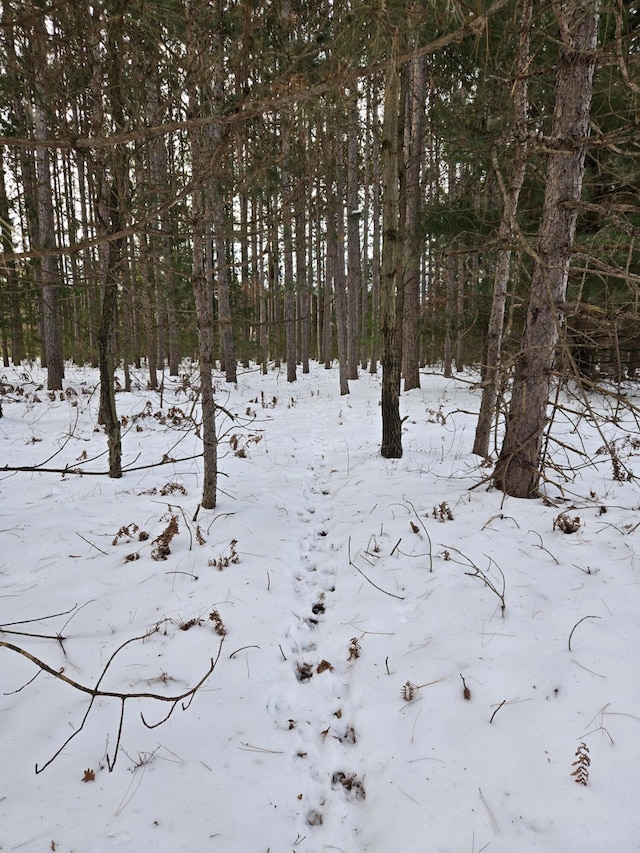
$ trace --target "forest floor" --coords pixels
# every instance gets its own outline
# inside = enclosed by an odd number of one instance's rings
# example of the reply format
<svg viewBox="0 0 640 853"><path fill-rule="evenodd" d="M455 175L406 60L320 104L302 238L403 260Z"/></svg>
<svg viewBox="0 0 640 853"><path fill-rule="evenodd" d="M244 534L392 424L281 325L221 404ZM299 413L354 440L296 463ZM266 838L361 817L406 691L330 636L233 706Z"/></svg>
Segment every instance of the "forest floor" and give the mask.
<svg viewBox="0 0 640 853"><path fill-rule="evenodd" d="M339 397L337 371L316 367L290 385L282 371L245 370L234 388L217 379L219 402L235 420L220 412L222 488L215 511L199 510L201 459L192 417L197 416L196 373L165 381L163 393L149 391L140 373L131 393L117 393L127 474L119 480L88 474L106 469L105 436L97 426L97 373L70 366L64 392L49 398L38 367L2 370L4 416L0 421L0 465L79 468L87 473L0 472L0 599L2 767L0 778L0 850L73 853L209 851L216 853L594 853L639 851L640 685L637 668L640 628L639 487L620 465L633 471L640 440L622 412L613 426L605 399L591 397L594 414L561 414L552 427L554 464L546 500L513 500L487 486L487 470L471 452L479 395L469 375L453 380L425 371L420 389L401 395L405 456L392 462L380 458L380 379L364 372L346 397ZM93 699L8 646L14 645L79 685L113 694ZM192 696L170 703L138 694L180 697L203 680L214 661L215 668ZM567 393L567 409L581 412L581 402ZM604 445L617 448L615 469Z"/></svg>

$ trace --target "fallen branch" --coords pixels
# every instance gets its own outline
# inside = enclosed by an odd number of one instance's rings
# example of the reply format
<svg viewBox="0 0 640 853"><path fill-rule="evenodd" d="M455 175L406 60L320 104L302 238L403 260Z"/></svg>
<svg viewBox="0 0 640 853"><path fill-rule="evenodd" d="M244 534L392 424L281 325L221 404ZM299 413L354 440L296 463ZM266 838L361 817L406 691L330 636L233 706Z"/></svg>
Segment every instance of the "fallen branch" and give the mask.
<svg viewBox="0 0 640 853"><path fill-rule="evenodd" d="M35 770L37 775L50 765L66 747L83 729L96 698L113 698L121 700L121 708L117 736L113 757L106 756L108 768L110 772L114 769L120 744L124 720L125 704L128 699L152 699L157 701L172 703L169 712L159 723L149 726L141 715L144 725L150 728L154 728L169 719L179 702L190 700L181 707L186 711L195 694L213 672L220 656L224 637L220 641L218 652L215 658L211 658L209 668L195 686L178 695L170 696L147 692L126 692L102 690L100 685L110 666L118 654L128 645L137 641L144 641L158 631L158 625L144 635L132 638L126 641L115 650L104 667L95 687L86 686L70 678L61 671L56 670L44 661L19 646L0 640L0 648L5 648L18 654L29 660L42 671L46 672L77 690L90 696L91 700L80 725L65 741L49 760L40 767L36 763Z"/></svg>

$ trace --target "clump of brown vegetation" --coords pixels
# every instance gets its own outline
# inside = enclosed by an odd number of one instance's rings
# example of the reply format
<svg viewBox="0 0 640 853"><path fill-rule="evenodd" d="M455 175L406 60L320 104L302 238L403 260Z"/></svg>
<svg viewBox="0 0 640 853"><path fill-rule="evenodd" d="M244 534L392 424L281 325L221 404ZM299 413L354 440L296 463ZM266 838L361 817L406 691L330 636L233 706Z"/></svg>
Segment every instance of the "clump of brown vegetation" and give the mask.
<svg viewBox="0 0 640 853"><path fill-rule="evenodd" d="M171 551L170 545L173 539L179 532L178 516L170 513L167 525L160 535L155 538L152 543L154 546L151 552L152 559L157 561L166 560Z"/></svg>

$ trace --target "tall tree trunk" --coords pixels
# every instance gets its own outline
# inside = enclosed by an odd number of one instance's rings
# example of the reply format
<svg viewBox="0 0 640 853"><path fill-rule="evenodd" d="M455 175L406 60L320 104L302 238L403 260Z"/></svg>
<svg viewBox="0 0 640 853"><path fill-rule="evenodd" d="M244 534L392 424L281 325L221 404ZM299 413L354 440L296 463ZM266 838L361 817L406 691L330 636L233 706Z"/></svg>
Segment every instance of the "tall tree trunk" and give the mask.
<svg viewBox="0 0 640 853"><path fill-rule="evenodd" d="M419 366L419 352L420 270L421 242L419 234L419 219L421 192L422 157L424 149L424 110L426 79L426 57L420 57L410 62L411 75L409 87L407 125L406 209L404 259L403 348L403 363L404 391L420 387Z"/></svg>
<svg viewBox="0 0 640 853"><path fill-rule="evenodd" d="M227 258L227 233L225 210L222 191L218 188L214 188L211 199L211 217L215 250L215 273L217 290L218 318L223 359L225 368L225 381L234 384L237 380L237 365L231 311L230 286L230 273ZM223 144L219 135L213 135L213 145L217 146Z"/></svg>
<svg viewBox="0 0 640 853"><path fill-rule="evenodd" d="M13 259L2 263L0 271L5 279L5 289L6 299L5 303L6 315L3 321L7 323L6 334L11 343L11 355L14 365L18 365L25 357L23 330L20 308L20 291L16 265ZM5 255L11 255L14 251L11 230L11 224L5 177L5 165L2 151L0 151L0 227L2 250Z"/></svg>
<svg viewBox="0 0 640 853"><path fill-rule="evenodd" d="M372 272L371 299L370 350L370 374L377 374L380 343L379 336L380 320L381 240L381 174L378 111L377 97L374 99L374 87L372 83L368 95L368 104L367 108L370 115L370 128L372 152L372 215L373 222L372 235L372 251L371 268Z"/></svg>
<svg viewBox="0 0 640 853"><path fill-rule="evenodd" d="M488 325L482 379L482 395L473 448L474 453L486 459L489 455L489 442L492 423L496 412L507 289L509 278L515 218L526 170L526 147L524 139L527 124L528 102L528 76L530 31L533 7L533 0L523 0L522 7L516 76L513 91L514 102L513 165L508 187L504 186L500 171L497 150L493 148L491 154L492 163L502 193L503 207L498 236L499 246L495 267L491 312Z"/></svg>
<svg viewBox="0 0 640 853"><path fill-rule="evenodd" d="M309 240L306 239L304 208L303 182L299 181L298 186L294 193L294 218L296 265L296 278L300 294L300 355L303 374L309 374L309 358L310 336L312 278L311 274L313 259L311 233L311 229L309 225Z"/></svg>
<svg viewBox="0 0 640 853"><path fill-rule="evenodd" d="M346 309L347 311L346 287L344 265L344 244L340 238L340 230L339 219L343 214L341 199L331 185L328 190L329 197L327 203L326 223L327 233L326 241L327 245L326 277L325 288L330 289L330 282L333 281L333 290L334 294L339 368L339 379L340 395L349 394L348 373Z"/></svg>
<svg viewBox="0 0 640 853"><path fill-rule="evenodd" d="M285 343L287 370L287 382L297 381L296 362L295 313L295 286L293 266L293 244L291 200L292 190L291 170L292 166L290 130L290 118L283 114L281 122L282 168L282 191L281 208L283 240L284 282Z"/></svg>
<svg viewBox="0 0 640 853"><path fill-rule="evenodd" d="M541 451L551 379L566 295L571 250L575 237L577 206L581 193L596 56L598 24L598 0L574 0L568 4L553 3L560 30L560 43L551 144L554 148L548 156L545 196L537 255L521 348L516 360L514 382L504 441L494 473L494 484L510 496L526 498L536 496L541 474Z"/></svg>
<svg viewBox="0 0 640 853"><path fill-rule="evenodd" d="M359 344L360 293L362 286L360 231L361 213L359 195L358 145L359 133L358 88L354 86L347 103L349 112L347 139L347 251L348 287L347 351L348 369L348 378L354 380L358 378Z"/></svg>
<svg viewBox="0 0 640 853"><path fill-rule="evenodd" d="M213 293L205 272L204 244L205 234L203 191L201 186L204 170L204 156L201 130L191 125L189 132L192 160L194 188L192 194L191 214L192 220L192 271L191 278L195 301L198 336L200 395L202 410L203 474L202 505L205 510L215 508L217 495L217 440L215 416L215 403L212 378L214 342ZM198 9L197 0L185 0L187 23L187 49L190 59L187 70L187 85L190 117L196 117L202 113L198 93L198 84L203 82L198 79L199 65L196 60L200 54L202 34L196 18Z"/></svg>
<svg viewBox="0 0 640 853"><path fill-rule="evenodd" d="M382 148L383 247L380 304L382 383L382 432L381 455L386 458L400 458L402 454L402 433L399 406L400 384L400 362L398 341L400 332L397 311L397 299L399 268L399 166L398 133L401 104L400 84L397 63L397 35L393 47L393 58L388 71L385 91Z"/></svg>
<svg viewBox="0 0 640 853"><path fill-rule="evenodd" d="M47 386L49 390L61 390L64 376L64 366L62 344L62 331L59 300L60 285L58 260L54 253L56 242L51 176L51 155L48 148L40 147L36 151L38 248L48 253L40 259L43 342L48 374ZM46 90L46 35L43 18L37 16L34 32L34 59L36 63L36 88L33 109L33 120L34 138L47 139L47 118L44 105L48 102Z"/></svg>

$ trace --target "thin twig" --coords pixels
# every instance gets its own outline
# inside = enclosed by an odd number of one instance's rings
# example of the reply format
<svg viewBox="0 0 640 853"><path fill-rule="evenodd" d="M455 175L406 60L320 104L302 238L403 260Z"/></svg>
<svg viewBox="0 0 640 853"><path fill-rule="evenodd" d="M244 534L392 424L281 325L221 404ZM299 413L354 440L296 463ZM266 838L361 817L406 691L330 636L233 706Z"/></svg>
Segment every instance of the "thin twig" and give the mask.
<svg viewBox="0 0 640 853"><path fill-rule="evenodd" d="M506 704L507 700L502 700L502 701L497 707L494 711L489 721L490 725L493 722L494 718L500 709Z"/></svg>
<svg viewBox="0 0 640 853"><path fill-rule="evenodd" d="M412 502L405 496L403 496L403 500L410 506L417 520L426 534L429 544L429 570L432 574L433 570L432 543L430 535L424 523L418 514Z"/></svg>
<svg viewBox="0 0 640 853"><path fill-rule="evenodd" d="M348 554L349 564L370 584L381 592L391 597L395 598L399 600L404 600L404 596L401 596L390 592L383 589L372 581L363 571L352 562L350 549L351 545L351 537L349 537L348 544Z"/></svg>
<svg viewBox="0 0 640 853"><path fill-rule="evenodd" d="M575 630L578 626L580 624L584 621L588 619L600 619L600 616L587 615L579 620L574 626L571 631L569 636L568 643L568 649L570 652L572 651L571 646L571 641L573 634Z"/></svg>

